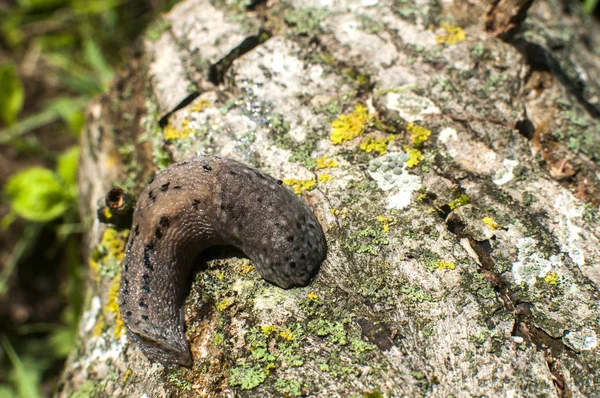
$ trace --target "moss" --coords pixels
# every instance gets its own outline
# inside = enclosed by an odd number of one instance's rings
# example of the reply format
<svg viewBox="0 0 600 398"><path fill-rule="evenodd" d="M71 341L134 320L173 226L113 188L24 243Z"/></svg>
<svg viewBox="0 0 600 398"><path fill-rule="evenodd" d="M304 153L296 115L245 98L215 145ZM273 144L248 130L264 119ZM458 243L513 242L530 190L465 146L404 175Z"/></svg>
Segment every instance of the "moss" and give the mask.
<svg viewBox="0 0 600 398"><path fill-rule="evenodd" d="M104 380L100 381L96 380L86 380L71 396L71 398L87 398L91 397L102 396L105 392L106 387L109 380Z"/></svg>
<svg viewBox="0 0 600 398"><path fill-rule="evenodd" d="M362 134L367 123L371 118L366 108L361 105L356 105L354 111L347 115L340 115L337 119L332 122L332 132L330 136L330 140L334 145L338 145L347 141L354 139Z"/></svg>
<svg viewBox="0 0 600 398"><path fill-rule="evenodd" d="M276 391L283 395L288 396L301 396L301 384L297 380L291 379L278 379L274 385Z"/></svg>
<svg viewBox="0 0 600 398"><path fill-rule="evenodd" d="M158 40L162 34L162 33L171 28L171 22L165 19L162 18L155 20L147 30L145 36L152 41Z"/></svg>
<svg viewBox="0 0 600 398"><path fill-rule="evenodd" d="M292 152L288 160L292 162L300 163L309 170L315 170L317 163L315 158L311 157L312 153L316 147L318 139L316 136L309 134L302 143L298 145L290 141L290 145L289 148Z"/></svg>
<svg viewBox="0 0 600 398"><path fill-rule="evenodd" d="M449 202L448 205L449 206L451 210L455 210L457 208L465 205L469 203L470 202L470 198L465 194L461 194L458 198Z"/></svg>
<svg viewBox="0 0 600 398"><path fill-rule="evenodd" d="M181 391L190 391L192 390L192 386L187 380L183 379L183 371L181 370L176 370L169 374L168 374L167 378L168 382L176 387Z"/></svg>
<svg viewBox="0 0 600 398"><path fill-rule="evenodd" d="M309 8L304 9L288 10L284 12L284 19L287 24L294 27L299 35L313 35L319 32L321 21L326 18L329 13L327 10L323 9Z"/></svg>
<svg viewBox="0 0 600 398"><path fill-rule="evenodd" d="M239 386L242 390L246 390L254 388L259 385L263 383L266 379L267 375L265 370L258 366L250 367L244 364L243 365L233 368L230 375L229 380L229 384L233 386Z"/></svg>
<svg viewBox="0 0 600 398"><path fill-rule="evenodd" d="M431 294L427 293L420 287L406 284L406 285L401 286L400 291L408 299L413 302L417 303L428 302L433 302L437 301Z"/></svg>
<svg viewBox="0 0 600 398"><path fill-rule="evenodd" d="M389 240L382 228L367 227L359 231L351 234L344 240L343 247L345 250L356 253L367 253L377 257L381 250L381 246L389 244Z"/></svg>

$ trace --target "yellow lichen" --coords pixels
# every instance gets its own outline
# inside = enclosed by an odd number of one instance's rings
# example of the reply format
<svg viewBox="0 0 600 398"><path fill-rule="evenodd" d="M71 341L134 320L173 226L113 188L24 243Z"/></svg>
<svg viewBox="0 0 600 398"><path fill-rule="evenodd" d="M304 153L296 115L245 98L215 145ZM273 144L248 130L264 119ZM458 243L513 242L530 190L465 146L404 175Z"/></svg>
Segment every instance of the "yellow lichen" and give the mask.
<svg viewBox="0 0 600 398"><path fill-rule="evenodd" d="M466 35L463 29L457 26L452 25L444 23L440 23L440 27L446 31L446 35L441 35L436 37L436 41L438 44L447 43L453 45L465 40L466 39Z"/></svg>
<svg viewBox="0 0 600 398"><path fill-rule="evenodd" d="M345 115L340 115L337 119L332 122L332 132L330 136L330 140L334 145L338 145L347 141L354 139L362 134L365 126L371 117L365 107L361 105L357 105L352 113Z"/></svg>
<svg viewBox="0 0 600 398"><path fill-rule="evenodd" d="M283 179L283 183L291 188L296 194L300 194L304 191L313 189L318 184L314 179L302 180L293 178Z"/></svg>
<svg viewBox="0 0 600 398"><path fill-rule="evenodd" d="M227 297L222 300L216 303L216 307L218 311L222 311L226 309L232 305L234 301L234 298L232 297Z"/></svg>
<svg viewBox="0 0 600 398"><path fill-rule="evenodd" d="M371 137L366 138L360 145L360 149L368 153L373 152L378 152L381 156L387 152L387 148L390 142L394 140L394 136L390 135L390 136L383 138L379 139L375 139Z"/></svg>
<svg viewBox="0 0 600 398"><path fill-rule="evenodd" d="M482 219L482 222L486 224L490 230L495 230L500 228L500 225L495 222L491 217L486 217Z"/></svg>
<svg viewBox="0 0 600 398"><path fill-rule="evenodd" d="M190 108L190 111L195 112L199 112L203 110L203 109L211 106L211 104L209 100L205 99L201 99L199 102Z"/></svg>
<svg viewBox="0 0 600 398"><path fill-rule="evenodd" d="M277 331L278 330L278 326L272 325L265 325L261 326L261 328L262 333L269 335L272 333Z"/></svg>
<svg viewBox="0 0 600 398"><path fill-rule="evenodd" d="M454 270L456 265L455 266L455 262L437 261L437 265L438 265L437 269L440 270L447 269Z"/></svg>
<svg viewBox="0 0 600 398"><path fill-rule="evenodd" d="M184 119L182 123L182 129L180 130L176 129L170 122L165 128L163 132L165 140L169 141L186 138L190 136L194 131L189 125L189 119Z"/></svg>
<svg viewBox="0 0 600 398"><path fill-rule="evenodd" d="M246 259L244 259L238 267L237 269L238 273L245 275L247 274L254 269L254 267L250 260Z"/></svg>
<svg viewBox="0 0 600 398"><path fill-rule="evenodd" d="M93 331L93 336L97 337L101 337L105 326L105 318L103 314L100 314L94 326Z"/></svg>
<svg viewBox="0 0 600 398"><path fill-rule="evenodd" d="M318 179L320 183L324 183L333 179L333 177L331 175L327 174L322 174L318 176Z"/></svg>
<svg viewBox="0 0 600 398"><path fill-rule="evenodd" d="M558 276L556 272L551 271L547 273L544 278L544 281L552 285L555 285L558 281Z"/></svg>
<svg viewBox="0 0 600 398"><path fill-rule="evenodd" d="M105 207L103 214L106 220L110 220L112 217L113 216L111 210L107 207L106 209Z"/></svg>
<svg viewBox="0 0 600 398"><path fill-rule="evenodd" d="M395 225L397 222L395 218L393 217L377 216L377 221L381 222L382 223L383 231L387 233L391 229L388 227Z"/></svg>
<svg viewBox="0 0 600 398"><path fill-rule="evenodd" d="M126 236L120 236L119 232L115 229L111 228L107 228L103 235L101 241L101 245L107 249L108 254L121 261L123 260L125 246Z"/></svg>
<svg viewBox="0 0 600 398"><path fill-rule="evenodd" d="M409 123L406 129L410 134L411 141L413 145L417 148L421 146L423 142L427 141L431 134L431 131L425 128L414 123Z"/></svg>
<svg viewBox="0 0 600 398"><path fill-rule="evenodd" d="M341 209L332 208L330 211L332 215L339 216L342 218L343 218L347 217L348 213L348 209L346 208Z"/></svg>
<svg viewBox="0 0 600 398"><path fill-rule="evenodd" d="M307 294L307 298L310 300L314 300L319 298L319 296L314 292L310 292Z"/></svg>
<svg viewBox="0 0 600 398"><path fill-rule="evenodd" d="M119 293L120 287L120 275L117 275L114 279L108 293L108 301L105 307L105 311L112 313L115 317L115 325L114 332L116 339L120 338L124 330L124 324L121 317L119 309L118 300Z"/></svg>
<svg viewBox="0 0 600 398"><path fill-rule="evenodd" d="M292 341L294 338L294 333L289 329L287 329L279 333L279 336L289 341Z"/></svg>
<svg viewBox="0 0 600 398"><path fill-rule="evenodd" d="M406 146L404 148L406 152L409 156L409 158L406 162L407 167L411 168L417 165L423 160L423 156L421 152L417 149Z"/></svg>
<svg viewBox="0 0 600 398"><path fill-rule="evenodd" d="M315 170L319 170L329 168L334 168L338 167L338 163L334 160L327 157L329 156L325 155L321 157L316 159L316 165Z"/></svg>

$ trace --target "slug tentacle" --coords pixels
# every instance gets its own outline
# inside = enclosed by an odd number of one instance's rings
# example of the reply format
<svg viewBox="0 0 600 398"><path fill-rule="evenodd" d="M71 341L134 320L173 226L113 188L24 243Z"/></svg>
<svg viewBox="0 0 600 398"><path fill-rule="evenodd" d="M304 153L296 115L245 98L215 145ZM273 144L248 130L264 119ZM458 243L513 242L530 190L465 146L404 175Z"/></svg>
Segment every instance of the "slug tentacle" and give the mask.
<svg viewBox="0 0 600 398"><path fill-rule="evenodd" d="M206 248L216 245L232 245L242 250L248 255L263 278L283 288L307 285L317 272L326 255L327 247L323 231L311 209L279 181L257 170L230 159L202 156L176 164L159 173L140 195L133 216L133 224L123 264L120 297L120 310L129 334L149 358L160 362L189 366L192 362L189 345L186 340L183 307L189 288L190 275L194 262Z"/></svg>

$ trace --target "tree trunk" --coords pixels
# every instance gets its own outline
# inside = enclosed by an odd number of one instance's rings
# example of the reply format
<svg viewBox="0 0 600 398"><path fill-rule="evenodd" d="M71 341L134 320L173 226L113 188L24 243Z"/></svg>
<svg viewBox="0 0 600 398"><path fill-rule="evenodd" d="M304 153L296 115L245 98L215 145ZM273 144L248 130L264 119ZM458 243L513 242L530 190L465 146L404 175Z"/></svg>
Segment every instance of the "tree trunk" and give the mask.
<svg viewBox="0 0 600 398"><path fill-rule="evenodd" d="M328 397L473 396L600 396L600 219L600 30L572 1L474 0L227 1L185 0L152 26L111 92L90 106L82 143L80 181L82 214L88 223L89 291L75 350L67 364L58 395L150 397L177 396L233 397L298 396ZM117 214L103 207L105 194L116 185L137 196L155 171L201 152L240 160L286 182L310 205L325 229L330 251L311 286L284 290L263 281L246 258L225 254L212 259L195 275L185 309L187 332L194 362L190 369L151 363L127 336L117 305L120 269L128 231L100 221L117 224Z"/></svg>

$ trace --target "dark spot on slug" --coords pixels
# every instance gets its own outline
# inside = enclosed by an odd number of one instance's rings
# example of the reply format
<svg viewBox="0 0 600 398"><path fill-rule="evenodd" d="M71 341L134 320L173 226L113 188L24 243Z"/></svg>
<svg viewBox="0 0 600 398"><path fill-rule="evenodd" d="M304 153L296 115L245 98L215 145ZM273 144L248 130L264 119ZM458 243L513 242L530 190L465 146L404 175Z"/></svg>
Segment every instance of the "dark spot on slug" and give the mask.
<svg viewBox="0 0 600 398"><path fill-rule="evenodd" d="M209 165L203 165L203 167L204 171L208 172L212 171L212 167Z"/></svg>
<svg viewBox="0 0 600 398"><path fill-rule="evenodd" d="M168 190L170 183L171 182L167 182L167 183L162 184L159 189L160 189L160 191L164 192Z"/></svg>
<svg viewBox="0 0 600 398"><path fill-rule="evenodd" d="M146 283L149 282L150 278L151 277L147 274L143 274L142 277Z"/></svg>
<svg viewBox="0 0 600 398"><path fill-rule="evenodd" d="M161 229L158 227L156 227L155 230L155 235L157 239L163 238L162 237L163 235Z"/></svg>
<svg viewBox="0 0 600 398"><path fill-rule="evenodd" d="M142 286L142 288L141 288L143 292L148 293L150 292L150 290L148 286Z"/></svg>
<svg viewBox="0 0 600 398"><path fill-rule="evenodd" d="M296 263L294 262L290 262L290 266L291 268L295 268L296 267Z"/></svg>
<svg viewBox="0 0 600 398"><path fill-rule="evenodd" d="M283 181L282 180L278 180L276 181L278 185L282 185L283 183Z"/></svg>
<svg viewBox="0 0 600 398"><path fill-rule="evenodd" d="M151 189L148 193L148 198L152 200L154 203L156 199L156 196L154 195L152 190Z"/></svg>
<svg viewBox="0 0 600 398"><path fill-rule="evenodd" d="M305 254L301 254L300 258L303 260L306 260L306 255Z"/></svg>
<svg viewBox="0 0 600 398"><path fill-rule="evenodd" d="M139 301L139 307L143 308L147 308L148 307L146 303L144 302L146 301L140 300Z"/></svg>
<svg viewBox="0 0 600 398"><path fill-rule="evenodd" d="M142 315L141 318L146 321L148 320L148 316L146 315Z"/></svg>
<svg viewBox="0 0 600 398"><path fill-rule="evenodd" d="M178 190L182 189L182 186L181 185L177 185L173 187L174 189Z"/></svg>
<svg viewBox="0 0 600 398"><path fill-rule="evenodd" d="M152 270L154 269L153 265L150 258L150 253L153 249L153 244L149 244L144 247L143 257L144 265L147 269Z"/></svg>
<svg viewBox="0 0 600 398"><path fill-rule="evenodd" d="M302 224L301 226L300 222L296 222L296 225L297 229L302 229Z"/></svg>
<svg viewBox="0 0 600 398"><path fill-rule="evenodd" d="M139 224L136 224L134 228L134 232L135 236L138 236L139 234Z"/></svg>
<svg viewBox="0 0 600 398"><path fill-rule="evenodd" d="M162 216L159 221L160 226L164 228L167 228L169 225L169 220L168 216Z"/></svg>
<svg viewBox="0 0 600 398"><path fill-rule="evenodd" d="M192 205L192 207L196 210L198 210L199 206L201 203L202 202L198 199L194 199Z"/></svg>
<svg viewBox="0 0 600 398"><path fill-rule="evenodd" d="M233 176L236 176L238 174L236 172L232 171L230 171L229 174Z"/></svg>
<svg viewBox="0 0 600 398"><path fill-rule="evenodd" d="M131 317L132 313L131 311L127 311L126 310L125 315L129 317L130 315Z"/></svg>
<svg viewBox="0 0 600 398"><path fill-rule="evenodd" d="M294 236L288 236L286 239L287 241L291 243L292 242L294 241Z"/></svg>

